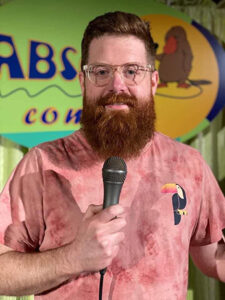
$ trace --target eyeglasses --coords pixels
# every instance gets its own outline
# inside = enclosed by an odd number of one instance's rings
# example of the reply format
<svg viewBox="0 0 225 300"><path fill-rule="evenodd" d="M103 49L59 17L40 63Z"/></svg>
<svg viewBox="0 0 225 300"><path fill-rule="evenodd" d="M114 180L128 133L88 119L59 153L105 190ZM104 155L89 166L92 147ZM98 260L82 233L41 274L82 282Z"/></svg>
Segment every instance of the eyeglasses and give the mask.
<svg viewBox="0 0 225 300"><path fill-rule="evenodd" d="M120 73L126 85L138 85L144 79L146 72L150 72L154 71L151 65L149 64L145 66L143 66L133 63L135 64L127 63L129 64L118 65L98 64L84 65L83 67L83 71L84 69L86 75L91 82L100 87L105 86L110 82L114 75L114 73L117 69Z"/></svg>

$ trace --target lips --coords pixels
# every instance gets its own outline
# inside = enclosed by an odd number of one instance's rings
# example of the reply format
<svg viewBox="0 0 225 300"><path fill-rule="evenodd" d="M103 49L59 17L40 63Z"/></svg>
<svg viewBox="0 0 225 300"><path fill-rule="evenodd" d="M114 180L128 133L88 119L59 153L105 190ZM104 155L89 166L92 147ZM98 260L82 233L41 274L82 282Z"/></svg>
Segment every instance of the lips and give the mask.
<svg viewBox="0 0 225 300"><path fill-rule="evenodd" d="M104 97L99 98L97 102L96 103L97 105L109 110L129 110L130 108L134 108L137 104L137 100L134 96L130 96L125 94L109 94Z"/></svg>
<svg viewBox="0 0 225 300"><path fill-rule="evenodd" d="M117 104L110 104L105 106L106 109L109 110L128 110L129 108L127 104L119 103L115 103Z"/></svg>

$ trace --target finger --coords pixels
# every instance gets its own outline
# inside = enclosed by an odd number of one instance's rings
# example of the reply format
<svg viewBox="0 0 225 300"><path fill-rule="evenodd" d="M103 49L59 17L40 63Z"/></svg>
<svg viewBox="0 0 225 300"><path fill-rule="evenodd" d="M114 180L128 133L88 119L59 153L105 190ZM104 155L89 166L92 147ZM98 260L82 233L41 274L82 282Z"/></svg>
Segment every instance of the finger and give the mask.
<svg viewBox="0 0 225 300"><path fill-rule="evenodd" d="M113 247L112 256L114 259L118 254L119 250L119 246L117 245Z"/></svg>
<svg viewBox="0 0 225 300"><path fill-rule="evenodd" d="M120 217L112 220L111 220L103 225L101 225L98 229L99 234L103 236L104 235L112 234L118 232L122 230L126 225L127 224L125 219Z"/></svg>
<svg viewBox="0 0 225 300"><path fill-rule="evenodd" d="M120 217L124 217L125 218L129 213L129 209L131 208L127 207L123 207L124 211L121 215L120 213Z"/></svg>
<svg viewBox="0 0 225 300"><path fill-rule="evenodd" d="M124 209L121 205L117 204L118 205L113 205L101 211L96 215L96 220L97 218L99 222L106 223L118 216L119 216L124 213Z"/></svg>
<svg viewBox="0 0 225 300"><path fill-rule="evenodd" d="M104 238L101 242L102 249L103 248L111 248L121 243L125 238L125 234L122 232L119 232L115 233L111 235Z"/></svg>
<svg viewBox="0 0 225 300"><path fill-rule="evenodd" d="M87 219L97 214L102 210L103 206L101 205L96 205L93 204L89 205L87 210L86 211L84 215L84 219Z"/></svg>
<svg viewBox="0 0 225 300"><path fill-rule="evenodd" d="M125 234L123 232L119 232L114 234L111 236L111 245L114 246L119 245L125 238Z"/></svg>

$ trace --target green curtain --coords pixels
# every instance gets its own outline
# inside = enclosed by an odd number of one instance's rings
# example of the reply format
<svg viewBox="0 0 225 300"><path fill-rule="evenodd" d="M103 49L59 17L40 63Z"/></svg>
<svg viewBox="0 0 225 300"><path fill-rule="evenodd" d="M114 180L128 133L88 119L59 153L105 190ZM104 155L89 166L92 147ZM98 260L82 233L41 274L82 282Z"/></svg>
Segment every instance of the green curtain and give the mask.
<svg viewBox="0 0 225 300"><path fill-rule="evenodd" d="M223 109L213 121L207 129L200 133L194 138L186 143L199 150L211 168L219 183L224 194L225 192L225 109ZM170 2L172 7L185 13L209 30L217 39L224 48L225 42L225 16L224 1L217 5L210 1L191 1L193 0L181 1ZM189 290L193 291L193 300L220 300L225 299L225 284L204 275L194 266L190 259L189 270Z"/></svg>
<svg viewBox="0 0 225 300"><path fill-rule="evenodd" d="M207 129L200 133L194 138L186 142L200 151L214 173L224 193L225 191L225 109L218 114L218 115ZM219 8L211 2L198 1L202 3L191 1L176 1L177 5L170 5L175 8L184 12L208 29L224 46L225 42L225 8ZM225 299L225 284L211 278L204 276L190 261L189 272L189 290L187 298L189 300L220 300ZM0 136L0 191L3 187L12 170L28 150ZM29 300L33 299L33 296L21 297L8 297L0 296L0 300ZM164 3L169 1L159 1Z"/></svg>
<svg viewBox="0 0 225 300"><path fill-rule="evenodd" d="M34 300L34 296L32 295L30 296L23 296L19 297L7 296L0 296L0 300Z"/></svg>
<svg viewBox="0 0 225 300"><path fill-rule="evenodd" d="M15 167L22 158L24 155L28 150L28 149L17 144L1 136L0 137L0 190L1 192L8 178ZM0 300L34 300L34 295L29 295L31 296L12 297L14 296L0 296Z"/></svg>

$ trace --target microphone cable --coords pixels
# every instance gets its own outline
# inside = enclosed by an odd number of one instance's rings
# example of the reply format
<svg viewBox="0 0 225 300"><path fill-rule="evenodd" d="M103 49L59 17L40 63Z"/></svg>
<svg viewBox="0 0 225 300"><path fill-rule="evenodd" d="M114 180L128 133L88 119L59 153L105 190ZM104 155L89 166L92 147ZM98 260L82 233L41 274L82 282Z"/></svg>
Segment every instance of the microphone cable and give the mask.
<svg viewBox="0 0 225 300"><path fill-rule="evenodd" d="M104 269L103 269L99 271L100 275L100 279L99 290L99 300L102 300L103 286L104 276L106 272L106 268Z"/></svg>

